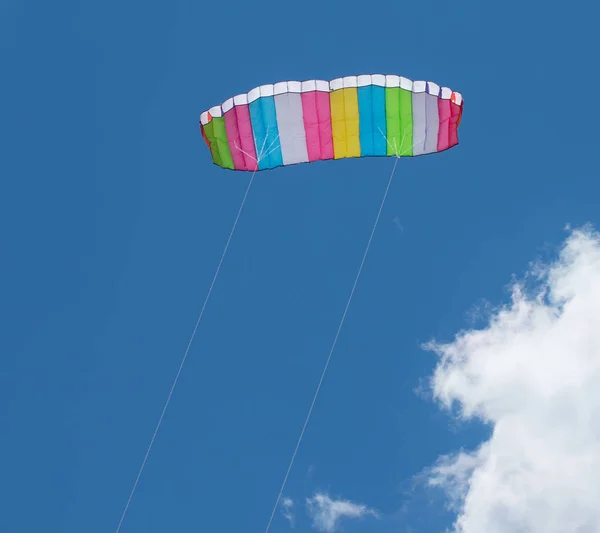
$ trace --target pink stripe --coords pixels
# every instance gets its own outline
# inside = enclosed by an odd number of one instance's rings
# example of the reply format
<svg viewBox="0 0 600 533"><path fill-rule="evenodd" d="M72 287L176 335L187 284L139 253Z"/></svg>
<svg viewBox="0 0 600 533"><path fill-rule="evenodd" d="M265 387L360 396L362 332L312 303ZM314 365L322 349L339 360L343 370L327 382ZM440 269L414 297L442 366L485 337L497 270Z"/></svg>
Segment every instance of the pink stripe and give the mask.
<svg viewBox="0 0 600 533"><path fill-rule="evenodd" d="M240 135L238 127L238 122L235 108L232 108L224 114L225 124L228 142L235 170L247 170L246 163L242 152L237 147L241 147Z"/></svg>
<svg viewBox="0 0 600 533"><path fill-rule="evenodd" d="M449 147L455 146L458 142L458 124L460 117L462 113L462 107L458 105L451 101L451 115L449 123Z"/></svg>
<svg viewBox="0 0 600 533"><path fill-rule="evenodd" d="M316 95L316 105L318 117L321 159L333 159L334 155L332 133L330 102L330 98L329 93L319 91Z"/></svg>
<svg viewBox="0 0 600 533"><path fill-rule="evenodd" d="M439 123L438 137L437 152L448 149L450 147L449 142L450 120L451 115L450 100L443 99L439 98L438 101L438 106L440 125Z"/></svg>
<svg viewBox="0 0 600 533"><path fill-rule="evenodd" d="M256 154L255 145L249 109L249 104L235 106L234 108L236 112L241 144L241 148L245 153L243 154L246 164L247 170L253 171L257 170Z"/></svg>
<svg viewBox="0 0 600 533"><path fill-rule="evenodd" d="M316 98L316 91L312 91L310 92L304 92L301 94L303 114L303 119L305 131L308 157L310 162L311 162L321 159L321 145L319 137L319 128Z"/></svg>
<svg viewBox="0 0 600 533"><path fill-rule="evenodd" d="M308 157L310 162L318 160L333 158L333 149L329 95L328 93L320 91L302 92L302 98L303 116L306 138Z"/></svg>

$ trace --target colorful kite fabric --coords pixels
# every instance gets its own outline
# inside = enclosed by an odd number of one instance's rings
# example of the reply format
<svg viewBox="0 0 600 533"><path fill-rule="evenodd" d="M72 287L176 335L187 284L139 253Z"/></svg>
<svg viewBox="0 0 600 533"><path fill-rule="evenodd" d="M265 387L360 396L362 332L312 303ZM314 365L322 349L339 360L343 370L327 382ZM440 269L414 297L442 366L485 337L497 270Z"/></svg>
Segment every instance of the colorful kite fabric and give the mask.
<svg viewBox="0 0 600 533"><path fill-rule="evenodd" d="M260 86L245 94L237 95L201 114L200 119L201 131L216 165L232 170L253 171L320 160L373 156L416 156L444 151L458 144L458 128L462 114L463 102L461 94L431 82L417 81L394 75L363 75L341 78L330 81L315 80L302 82L292 81Z"/></svg>

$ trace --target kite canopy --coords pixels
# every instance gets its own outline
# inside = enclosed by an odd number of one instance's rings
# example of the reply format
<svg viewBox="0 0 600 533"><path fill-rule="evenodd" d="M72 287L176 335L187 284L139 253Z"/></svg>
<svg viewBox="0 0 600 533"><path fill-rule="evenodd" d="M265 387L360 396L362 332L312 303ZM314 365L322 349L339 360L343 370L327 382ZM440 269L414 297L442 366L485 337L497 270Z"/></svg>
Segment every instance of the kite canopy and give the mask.
<svg viewBox="0 0 600 533"><path fill-rule="evenodd" d="M233 170L254 171L320 160L375 156L416 156L444 151L458 144L458 128L463 108L462 94L431 82L414 81L395 75L361 75L341 78L330 81L314 80L302 82L292 81L260 86L247 93L233 97L201 114L200 119L201 131L216 165Z"/></svg>

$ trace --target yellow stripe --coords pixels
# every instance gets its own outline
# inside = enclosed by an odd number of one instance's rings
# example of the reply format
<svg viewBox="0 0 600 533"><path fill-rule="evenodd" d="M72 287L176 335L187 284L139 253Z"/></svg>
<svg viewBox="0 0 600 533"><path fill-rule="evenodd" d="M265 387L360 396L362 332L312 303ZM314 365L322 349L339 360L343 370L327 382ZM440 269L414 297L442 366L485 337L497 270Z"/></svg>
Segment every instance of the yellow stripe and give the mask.
<svg viewBox="0 0 600 533"><path fill-rule="evenodd" d="M344 91L345 116L346 122L346 157L360 157L361 153L360 147L359 124L359 119L358 96L357 88L345 88Z"/></svg>
<svg viewBox="0 0 600 533"><path fill-rule="evenodd" d="M334 159L338 159L350 157L360 157L359 117L358 98L357 88L344 88L330 92L330 100L332 124L332 132L334 148Z"/></svg>
<svg viewBox="0 0 600 533"><path fill-rule="evenodd" d="M346 158L346 131L345 110L343 89L339 89L331 92L330 95L331 118L332 124L332 133L334 149L334 159Z"/></svg>

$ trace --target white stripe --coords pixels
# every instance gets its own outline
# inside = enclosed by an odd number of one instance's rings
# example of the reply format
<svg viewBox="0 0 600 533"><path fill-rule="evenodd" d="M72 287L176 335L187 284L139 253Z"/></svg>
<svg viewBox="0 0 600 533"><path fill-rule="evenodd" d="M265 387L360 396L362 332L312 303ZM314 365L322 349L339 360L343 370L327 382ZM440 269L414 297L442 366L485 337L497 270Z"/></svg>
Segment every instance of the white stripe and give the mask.
<svg viewBox="0 0 600 533"><path fill-rule="evenodd" d="M443 99L445 99L449 100L451 98L452 90L447 87L442 87L441 89L441 93L440 97Z"/></svg>
<svg viewBox="0 0 600 533"><path fill-rule="evenodd" d="M362 87L371 85L372 83L372 79L371 75L359 75L357 78L357 83L358 87Z"/></svg>
<svg viewBox="0 0 600 533"><path fill-rule="evenodd" d="M330 86L330 90L333 91L338 90L343 88L343 78L336 78L338 79L331 80L329 84Z"/></svg>
<svg viewBox="0 0 600 533"><path fill-rule="evenodd" d="M208 113L214 117L220 117L235 106L246 105L260 98L288 93L300 93L316 91L329 92L345 88L361 87L371 85L386 87L401 88L416 93L426 93L445 99L450 99L454 98L457 105L462 105L463 99L462 94L445 87L441 87L435 82L413 81L405 77L395 75L366 74L357 76L348 76L327 81L322 80L286 81L264 85L254 88L245 94L241 94L227 100L220 106L215 106L201 114L200 120L203 125L209 124Z"/></svg>
<svg viewBox="0 0 600 533"><path fill-rule="evenodd" d="M409 79L404 77L400 77L400 87L403 89L411 91L413 90L413 81Z"/></svg>
<svg viewBox="0 0 600 533"><path fill-rule="evenodd" d="M416 93L424 93L426 90L426 82L424 81L414 81L413 84L413 92Z"/></svg>
<svg viewBox="0 0 600 533"><path fill-rule="evenodd" d="M377 74L371 76L372 82L372 84L377 86L384 87L385 87L386 80L385 75Z"/></svg>
<svg viewBox="0 0 600 533"><path fill-rule="evenodd" d="M440 90L440 86L433 82L427 82L427 90L428 94L435 96L439 96Z"/></svg>
<svg viewBox="0 0 600 533"><path fill-rule="evenodd" d="M392 88L399 87L400 87L400 77L396 75L386 75L386 87Z"/></svg>
<svg viewBox="0 0 600 533"><path fill-rule="evenodd" d="M274 86L271 84L266 84L268 85L263 85L259 87L260 95L262 97L266 97L273 96L274 94Z"/></svg>
<svg viewBox="0 0 600 533"><path fill-rule="evenodd" d="M288 83L286 82L279 82L274 85L273 93L276 95L283 94L288 92Z"/></svg>
<svg viewBox="0 0 600 533"><path fill-rule="evenodd" d="M222 116L222 110L221 106L215 106L211 108L208 111L212 117L218 118Z"/></svg>
<svg viewBox="0 0 600 533"><path fill-rule="evenodd" d="M232 97L224 102L222 106L223 112L224 113L226 113L233 108L234 104L233 99Z"/></svg>
<svg viewBox="0 0 600 533"><path fill-rule="evenodd" d="M259 98L260 98L260 87L259 87L252 89L248 94L248 103L251 103L255 101Z"/></svg>

